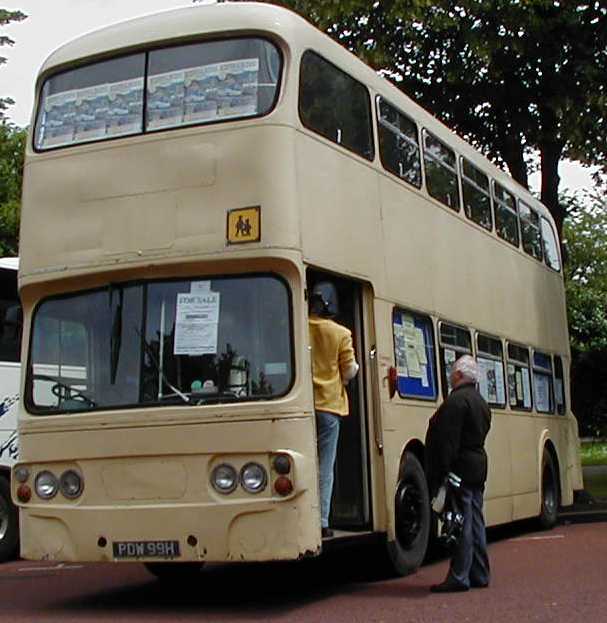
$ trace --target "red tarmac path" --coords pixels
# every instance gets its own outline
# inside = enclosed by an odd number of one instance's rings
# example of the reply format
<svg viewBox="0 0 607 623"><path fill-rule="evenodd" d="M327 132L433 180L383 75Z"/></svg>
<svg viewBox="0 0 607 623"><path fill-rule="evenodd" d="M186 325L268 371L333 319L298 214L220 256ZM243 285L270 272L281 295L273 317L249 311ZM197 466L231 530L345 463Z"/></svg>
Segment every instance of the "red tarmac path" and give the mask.
<svg viewBox="0 0 607 623"><path fill-rule="evenodd" d="M521 623L529 621L598 623L607 622L607 522L562 525L549 532L535 532L529 524L490 533L490 554L494 578L490 588L449 595L433 595L428 592L429 586L443 579L447 568L445 559L428 564L408 578L386 579L373 570L365 549L335 551L323 558L297 563L210 567L204 571L199 584L172 589L162 586L140 565L77 565L20 561L0 565L0 621L9 623L62 621L110 621L114 623L142 621L253 621L377 623L406 622L474 622Z"/></svg>

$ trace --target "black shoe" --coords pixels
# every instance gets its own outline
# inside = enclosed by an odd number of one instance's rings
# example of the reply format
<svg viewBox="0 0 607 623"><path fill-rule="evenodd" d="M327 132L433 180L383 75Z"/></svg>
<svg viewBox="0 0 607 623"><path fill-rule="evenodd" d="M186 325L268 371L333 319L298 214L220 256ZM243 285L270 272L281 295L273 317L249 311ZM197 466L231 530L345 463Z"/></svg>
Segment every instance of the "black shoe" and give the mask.
<svg viewBox="0 0 607 623"><path fill-rule="evenodd" d="M468 587L463 584L448 579L440 584L432 585L429 592L436 593L463 592L468 591Z"/></svg>
<svg viewBox="0 0 607 623"><path fill-rule="evenodd" d="M329 538L334 536L334 533L332 529L327 527L322 527L321 532L322 538Z"/></svg>
<svg viewBox="0 0 607 623"><path fill-rule="evenodd" d="M471 582L470 587L473 588L487 588L489 587L489 583L487 582L488 583Z"/></svg>

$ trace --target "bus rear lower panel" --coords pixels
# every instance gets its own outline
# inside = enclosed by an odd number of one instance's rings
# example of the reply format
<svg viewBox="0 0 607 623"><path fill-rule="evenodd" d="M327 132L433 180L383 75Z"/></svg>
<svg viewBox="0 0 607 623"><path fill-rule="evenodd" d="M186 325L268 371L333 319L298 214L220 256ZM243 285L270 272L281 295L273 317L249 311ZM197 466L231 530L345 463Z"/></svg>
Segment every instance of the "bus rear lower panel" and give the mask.
<svg viewBox="0 0 607 623"><path fill-rule="evenodd" d="M58 458L19 463L28 475L26 482L13 482L13 497L21 508L21 554L25 559L68 561L257 561L297 559L320 552L320 516L318 502L318 483L313 417L305 417L193 426L181 431L182 446L179 453L170 454L171 440L178 428L163 427L164 446L144 454L145 438L154 434L152 430L102 431L92 437L104 437L102 452L108 453L118 435L131 439L134 451L127 456L94 457L71 460ZM74 472L82 478L82 493L73 500L66 497L63 485L67 475ZM63 433L62 448L70 448L70 437L82 453L84 432ZM247 467L261 475L259 480L246 480ZM36 482L42 475L51 482L46 489ZM30 502L24 502L23 486L30 488ZM257 491L249 492L245 485L261 483ZM200 452L193 452L192 440L200 445ZM52 494L52 476L57 480L56 492ZM49 499L41 499L41 494L51 494ZM236 476L231 487L229 474ZM232 434L237 425L240 435ZM224 489L217 487L217 477ZM54 445L49 437L51 453Z"/></svg>

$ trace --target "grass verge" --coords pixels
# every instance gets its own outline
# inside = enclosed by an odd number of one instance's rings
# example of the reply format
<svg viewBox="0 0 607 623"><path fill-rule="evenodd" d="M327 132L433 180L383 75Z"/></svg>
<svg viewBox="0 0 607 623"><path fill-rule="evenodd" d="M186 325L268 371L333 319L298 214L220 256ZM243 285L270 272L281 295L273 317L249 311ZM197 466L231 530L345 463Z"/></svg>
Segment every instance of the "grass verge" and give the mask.
<svg viewBox="0 0 607 623"><path fill-rule="evenodd" d="M603 465L607 465L607 442L603 441L588 441L586 442L582 442L581 447L581 460L582 466Z"/></svg>

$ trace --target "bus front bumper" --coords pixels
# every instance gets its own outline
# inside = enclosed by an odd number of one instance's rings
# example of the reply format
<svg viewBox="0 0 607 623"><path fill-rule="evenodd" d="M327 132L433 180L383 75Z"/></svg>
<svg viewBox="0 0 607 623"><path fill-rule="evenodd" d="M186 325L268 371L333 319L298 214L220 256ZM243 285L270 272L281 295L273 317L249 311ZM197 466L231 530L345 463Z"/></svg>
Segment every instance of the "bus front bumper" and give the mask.
<svg viewBox="0 0 607 623"><path fill-rule="evenodd" d="M40 560L106 562L110 561L175 562L216 562L290 560L318 554L321 546L319 523L311 520L312 501L306 493L284 501L263 501L253 504L229 504L210 507L202 505L99 509L46 509L22 508L20 515L22 537L21 554L24 559Z"/></svg>

